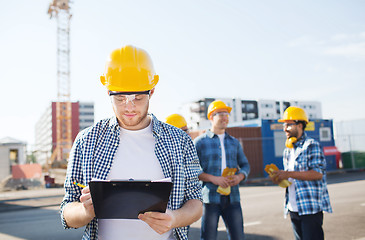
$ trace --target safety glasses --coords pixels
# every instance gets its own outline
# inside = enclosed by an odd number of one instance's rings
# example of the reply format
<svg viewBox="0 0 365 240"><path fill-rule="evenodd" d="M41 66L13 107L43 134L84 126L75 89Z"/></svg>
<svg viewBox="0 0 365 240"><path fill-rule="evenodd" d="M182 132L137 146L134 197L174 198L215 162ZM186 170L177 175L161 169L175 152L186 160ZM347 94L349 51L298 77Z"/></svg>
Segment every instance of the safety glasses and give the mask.
<svg viewBox="0 0 365 240"><path fill-rule="evenodd" d="M212 114L213 118L215 116L229 116L229 113L227 112L217 112Z"/></svg>
<svg viewBox="0 0 365 240"><path fill-rule="evenodd" d="M150 95L150 90L147 91L135 92L123 92L109 91L109 96L111 96L114 101L118 104L122 104L126 105L130 102L134 105L138 104L142 102L147 98L145 97Z"/></svg>
<svg viewBox="0 0 365 240"><path fill-rule="evenodd" d="M298 124L298 122L293 122L295 123L283 123L283 129L290 127L291 127Z"/></svg>

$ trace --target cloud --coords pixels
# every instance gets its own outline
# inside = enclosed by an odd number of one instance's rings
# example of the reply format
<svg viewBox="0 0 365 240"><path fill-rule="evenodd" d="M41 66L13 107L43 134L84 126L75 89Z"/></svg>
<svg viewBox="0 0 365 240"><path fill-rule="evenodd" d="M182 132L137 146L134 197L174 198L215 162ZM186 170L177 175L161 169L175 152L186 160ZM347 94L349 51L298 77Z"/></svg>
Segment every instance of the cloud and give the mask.
<svg viewBox="0 0 365 240"><path fill-rule="evenodd" d="M365 40L364 42L343 44L335 46L329 47L324 50L324 54L327 55L334 56L338 56L350 58L357 60L361 59L365 59Z"/></svg>
<svg viewBox="0 0 365 240"><path fill-rule="evenodd" d="M350 36L346 34L337 34L333 36L329 39L335 42L339 42L347 40L351 37Z"/></svg>
<svg viewBox="0 0 365 240"><path fill-rule="evenodd" d="M346 34L342 33L340 34L336 34L330 38L330 41L335 42L339 42L348 41L356 42L365 40L365 32L360 32L362 33L352 34Z"/></svg>
<svg viewBox="0 0 365 240"><path fill-rule="evenodd" d="M325 63L318 63L314 66L314 70L317 72L337 73L337 69L334 67Z"/></svg>
<svg viewBox="0 0 365 240"><path fill-rule="evenodd" d="M343 57L354 60L361 60L365 59L365 32L361 32L354 34L346 34L342 33L336 34L326 39L317 39L313 36L306 35L297 38L288 43L289 47L302 48L306 48L314 50L316 52L329 56Z"/></svg>
<svg viewBox="0 0 365 240"><path fill-rule="evenodd" d="M289 41L289 46L292 47L298 47L312 45L314 41L313 37L311 36L302 36L300 37L295 39L290 42Z"/></svg>
<svg viewBox="0 0 365 240"><path fill-rule="evenodd" d="M331 37L329 41L329 45L332 45L327 47L323 50L323 54L330 56L335 56L344 57L355 60L360 60L365 59L365 32L360 32L362 33L352 34L337 34Z"/></svg>

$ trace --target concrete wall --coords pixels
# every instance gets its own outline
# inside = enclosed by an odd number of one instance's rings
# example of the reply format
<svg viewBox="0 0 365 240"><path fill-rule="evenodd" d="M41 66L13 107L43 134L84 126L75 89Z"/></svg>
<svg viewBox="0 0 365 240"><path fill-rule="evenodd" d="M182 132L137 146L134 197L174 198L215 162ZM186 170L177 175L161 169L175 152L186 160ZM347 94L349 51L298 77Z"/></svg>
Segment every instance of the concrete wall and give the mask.
<svg viewBox="0 0 365 240"><path fill-rule="evenodd" d="M5 146L0 146L0 181L1 181L7 177L7 176L11 175L9 155L9 151L8 148L4 147Z"/></svg>
<svg viewBox="0 0 365 240"><path fill-rule="evenodd" d="M22 143L11 143L7 144L5 143L0 145L0 181L7 177L7 176L11 175L11 168L10 151L12 150L17 151L17 162L13 163L14 164L25 164L26 162L26 145Z"/></svg>
<svg viewBox="0 0 365 240"><path fill-rule="evenodd" d="M13 179L30 179L41 178L42 174L42 168L40 164L21 164L17 165L13 165L12 168L12 175Z"/></svg>

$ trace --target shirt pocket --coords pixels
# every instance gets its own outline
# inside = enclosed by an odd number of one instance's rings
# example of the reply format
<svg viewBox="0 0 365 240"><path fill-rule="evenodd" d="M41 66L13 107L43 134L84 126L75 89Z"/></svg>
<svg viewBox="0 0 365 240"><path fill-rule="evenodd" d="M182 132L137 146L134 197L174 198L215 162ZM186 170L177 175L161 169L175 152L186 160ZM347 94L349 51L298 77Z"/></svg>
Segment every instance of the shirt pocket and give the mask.
<svg viewBox="0 0 365 240"><path fill-rule="evenodd" d="M304 152L302 152L298 155L297 160L295 164L296 166L296 171L307 171L308 169L308 164L307 160L305 156L306 156Z"/></svg>

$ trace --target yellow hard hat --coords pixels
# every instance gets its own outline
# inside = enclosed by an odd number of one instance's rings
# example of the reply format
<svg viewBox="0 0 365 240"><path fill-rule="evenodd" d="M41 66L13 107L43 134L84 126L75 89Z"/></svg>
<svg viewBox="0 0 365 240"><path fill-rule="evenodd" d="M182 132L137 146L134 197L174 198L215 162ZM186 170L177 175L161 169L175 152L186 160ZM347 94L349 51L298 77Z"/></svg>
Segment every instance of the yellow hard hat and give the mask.
<svg viewBox="0 0 365 240"><path fill-rule="evenodd" d="M145 50L129 45L112 51L106 64L104 74L100 78L102 84L110 91L129 92L133 92L148 91L155 87L159 80L159 76L155 74L155 72L151 58Z"/></svg>
<svg viewBox="0 0 365 240"><path fill-rule="evenodd" d="M187 125L187 123L184 117L178 114L172 114L167 117L165 122L178 128L186 127Z"/></svg>
<svg viewBox="0 0 365 240"><path fill-rule="evenodd" d="M284 111L283 118L278 120L278 122L284 122L289 120L298 121L304 121L307 123L309 123L308 117L303 109L295 106L290 106Z"/></svg>
<svg viewBox="0 0 365 240"><path fill-rule="evenodd" d="M231 107L227 106L224 102L220 100L215 100L217 101L214 101L210 104L208 108L208 111L207 116L209 120L211 115L215 110L221 109L224 109L228 111L228 113L230 113L232 109Z"/></svg>

